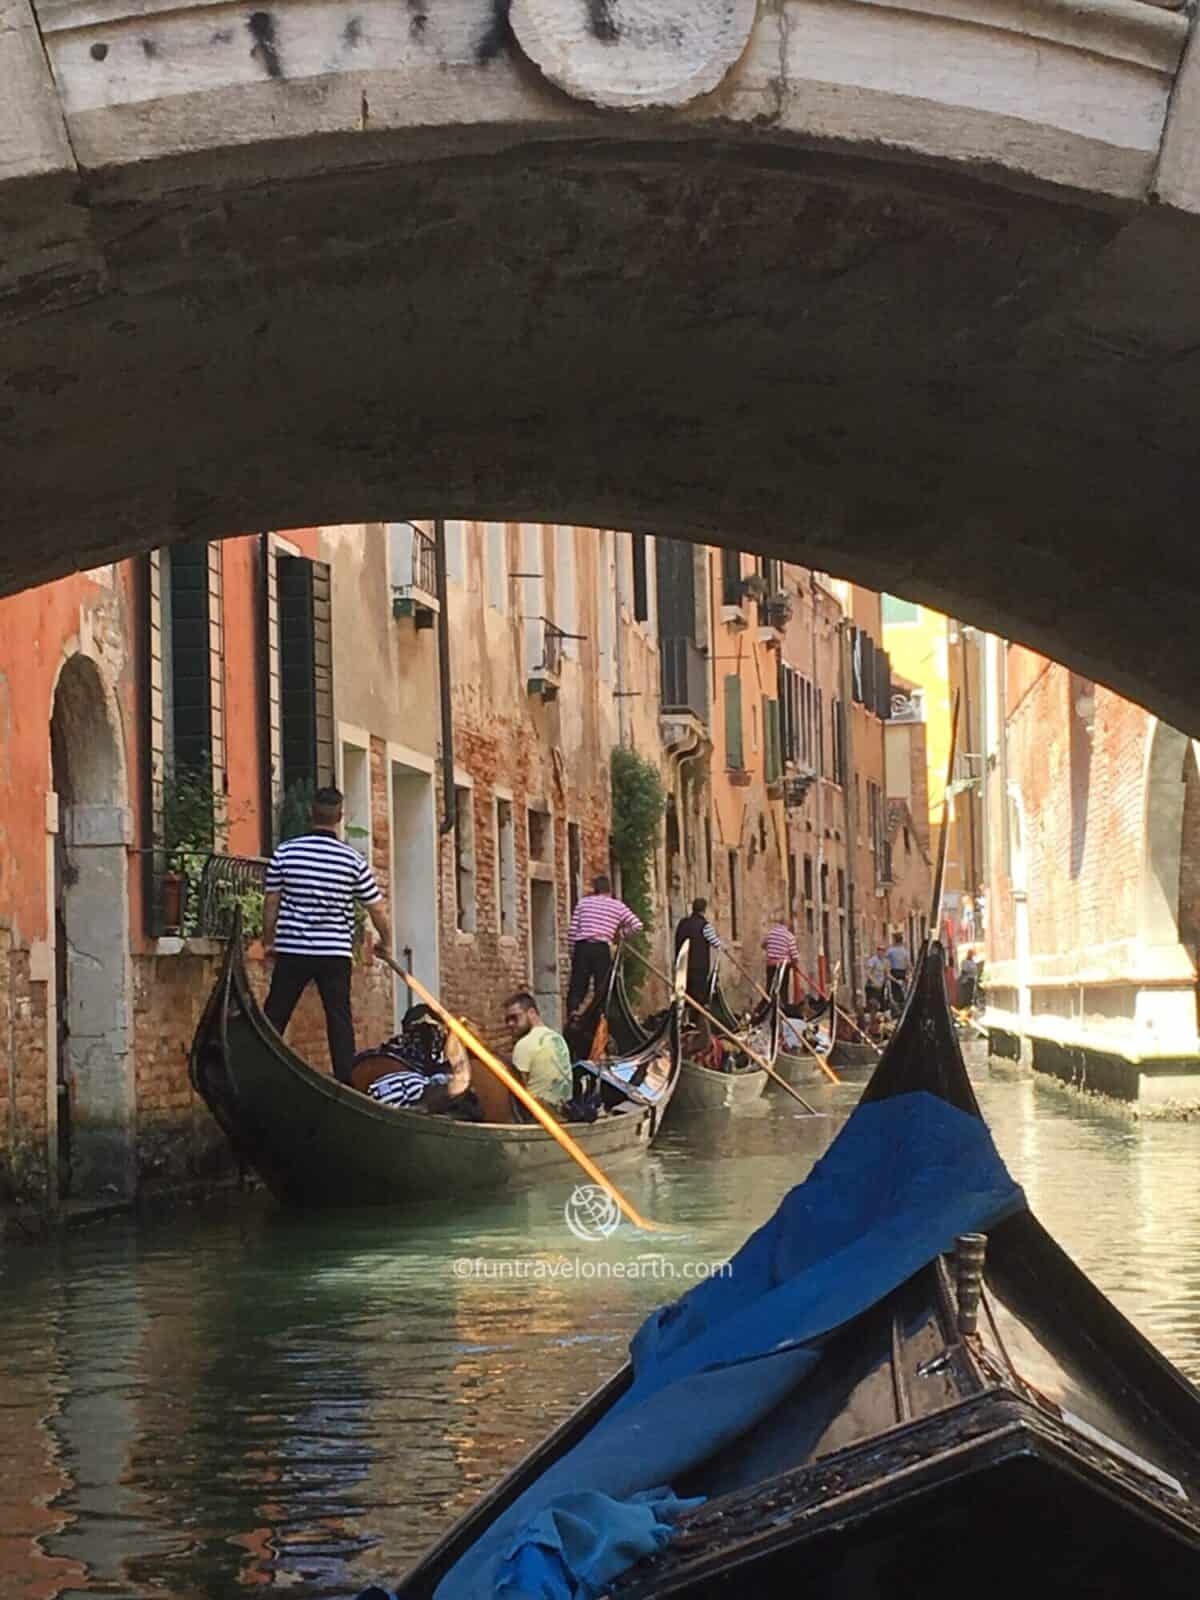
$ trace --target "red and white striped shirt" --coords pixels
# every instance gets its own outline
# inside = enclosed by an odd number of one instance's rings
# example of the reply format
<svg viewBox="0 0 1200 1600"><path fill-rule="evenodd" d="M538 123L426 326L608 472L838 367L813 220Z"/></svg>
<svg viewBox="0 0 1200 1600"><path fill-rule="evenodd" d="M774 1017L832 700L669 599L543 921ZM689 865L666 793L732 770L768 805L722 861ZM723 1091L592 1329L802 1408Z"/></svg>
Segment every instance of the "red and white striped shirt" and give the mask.
<svg viewBox="0 0 1200 1600"><path fill-rule="evenodd" d="M772 965L776 965L787 962L798 966L800 961L799 951L796 940L791 930L780 923L769 928L764 943L767 963Z"/></svg>
<svg viewBox="0 0 1200 1600"><path fill-rule="evenodd" d="M643 923L630 908L611 895L594 894L582 897L575 907L568 930L568 943L572 947L579 941L601 940L612 943L618 933L635 933L643 931Z"/></svg>

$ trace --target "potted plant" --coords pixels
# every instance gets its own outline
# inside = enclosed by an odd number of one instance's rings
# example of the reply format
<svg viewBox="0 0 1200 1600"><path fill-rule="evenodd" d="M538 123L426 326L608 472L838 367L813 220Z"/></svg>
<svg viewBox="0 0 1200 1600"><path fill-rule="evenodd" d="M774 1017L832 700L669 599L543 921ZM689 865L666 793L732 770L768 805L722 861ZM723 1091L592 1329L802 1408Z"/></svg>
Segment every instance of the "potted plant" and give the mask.
<svg viewBox="0 0 1200 1600"><path fill-rule="evenodd" d="M223 799L214 791L211 769L206 762L202 767L172 769L164 781L162 793L163 840L167 863L160 881L159 911L163 930L185 936L195 931L196 896L204 864L228 831Z"/></svg>
<svg viewBox="0 0 1200 1600"><path fill-rule="evenodd" d="M761 573L753 572L742 578L742 592L745 597L761 600L766 596L766 583Z"/></svg>

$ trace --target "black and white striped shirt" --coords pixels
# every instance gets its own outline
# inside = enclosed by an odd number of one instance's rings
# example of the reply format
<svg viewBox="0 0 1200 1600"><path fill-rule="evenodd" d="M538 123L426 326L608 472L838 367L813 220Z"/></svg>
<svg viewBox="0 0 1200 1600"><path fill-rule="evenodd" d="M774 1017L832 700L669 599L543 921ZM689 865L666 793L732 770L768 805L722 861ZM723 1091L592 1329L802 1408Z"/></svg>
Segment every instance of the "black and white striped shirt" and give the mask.
<svg viewBox="0 0 1200 1600"><path fill-rule="evenodd" d="M264 891L281 895L274 947L278 953L298 955L352 957L355 901L369 906L383 898L366 861L354 848L330 832L316 831L282 842L268 864Z"/></svg>

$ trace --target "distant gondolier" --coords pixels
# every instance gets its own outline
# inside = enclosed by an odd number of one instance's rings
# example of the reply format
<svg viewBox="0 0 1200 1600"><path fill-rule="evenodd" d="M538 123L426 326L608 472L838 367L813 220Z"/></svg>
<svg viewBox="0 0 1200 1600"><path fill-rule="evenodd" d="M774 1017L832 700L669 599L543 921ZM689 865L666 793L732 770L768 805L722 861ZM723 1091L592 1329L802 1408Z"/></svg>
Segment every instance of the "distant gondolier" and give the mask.
<svg viewBox="0 0 1200 1600"><path fill-rule="evenodd" d="M769 993L774 993L774 987L780 968L784 969L779 977L781 1002L786 1006L791 1001L791 970L802 975L799 949L794 935L781 915L768 929L763 941L766 963L766 988Z"/></svg>
<svg viewBox="0 0 1200 1600"><path fill-rule="evenodd" d="M898 1012L902 1006L907 988L911 964L909 953L901 934L897 932L891 946L887 949L886 958L888 965L888 999L893 1008Z"/></svg>
<svg viewBox="0 0 1200 1600"><path fill-rule="evenodd" d="M313 800L311 831L281 843L272 857L266 873L262 939L275 964L264 1013L282 1035L308 982L316 982L325 1014L328 1045L334 1075L348 1083L356 1054L351 1004L351 976L356 902L365 906L384 949L390 944L390 931L377 884L365 859L339 836L344 801L336 787L319 788Z"/></svg>
<svg viewBox="0 0 1200 1600"><path fill-rule="evenodd" d="M602 996L607 986L612 965L613 945L627 935L643 931L643 923L625 903L612 896L610 879L602 875L593 880L593 894L582 897L575 907L568 930L568 941L571 952L571 970L567 998L568 1019L576 1017L583 1007L590 986L595 997Z"/></svg>
<svg viewBox="0 0 1200 1600"><path fill-rule="evenodd" d="M688 995L703 1004L708 1002L712 952L722 950L721 940L707 916L707 901L702 897L693 901L690 915L681 919L675 930L674 949L677 958L686 940L688 944L687 975L686 984Z"/></svg>

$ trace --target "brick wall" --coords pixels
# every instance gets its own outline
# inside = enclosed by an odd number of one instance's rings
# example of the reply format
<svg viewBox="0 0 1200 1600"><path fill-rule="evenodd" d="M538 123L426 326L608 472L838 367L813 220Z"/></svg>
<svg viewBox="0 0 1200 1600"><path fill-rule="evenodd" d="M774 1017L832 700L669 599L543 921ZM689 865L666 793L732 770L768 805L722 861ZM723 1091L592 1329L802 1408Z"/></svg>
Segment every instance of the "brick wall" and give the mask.
<svg viewBox="0 0 1200 1600"><path fill-rule="evenodd" d="M0 1090L3 1094L3 1108L0 1112L0 1200L15 1200L30 1204L43 1204L48 1192L46 1157L47 1122L46 985L30 982L29 951L13 947L9 930L0 930Z"/></svg>
<svg viewBox="0 0 1200 1600"><path fill-rule="evenodd" d="M1200 777L1194 752L1190 747L1185 765L1186 781L1184 803L1180 879L1180 938L1195 960L1200 952Z"/></svg>
<svg viewBox="0 0 1200 1600"><path fill-rule="evenodd" d="M1090 739L1079 710L1092 687L1058 664L1041 662L1029 652L1012 646L1006 651L1008 684L1007 779L1020 794L1031 958L1053 958L1139 936L1139 897L1146 856L1147 762L1156 722L1147 712L1100 686L1094 688L1094 714ZM1002 766L997 760L988 778L990 879L988 900L987 955L992 963L1016 958L1013 888L1005 852L1006 830L1012 842L1014 865L1019 865L1015 825L1006 823L1011 806L1003 790ZM1185 859L1190 835L1195 837L1196 861L1200 864L1200 801L1193 794L1185 808Z"/></svg>

